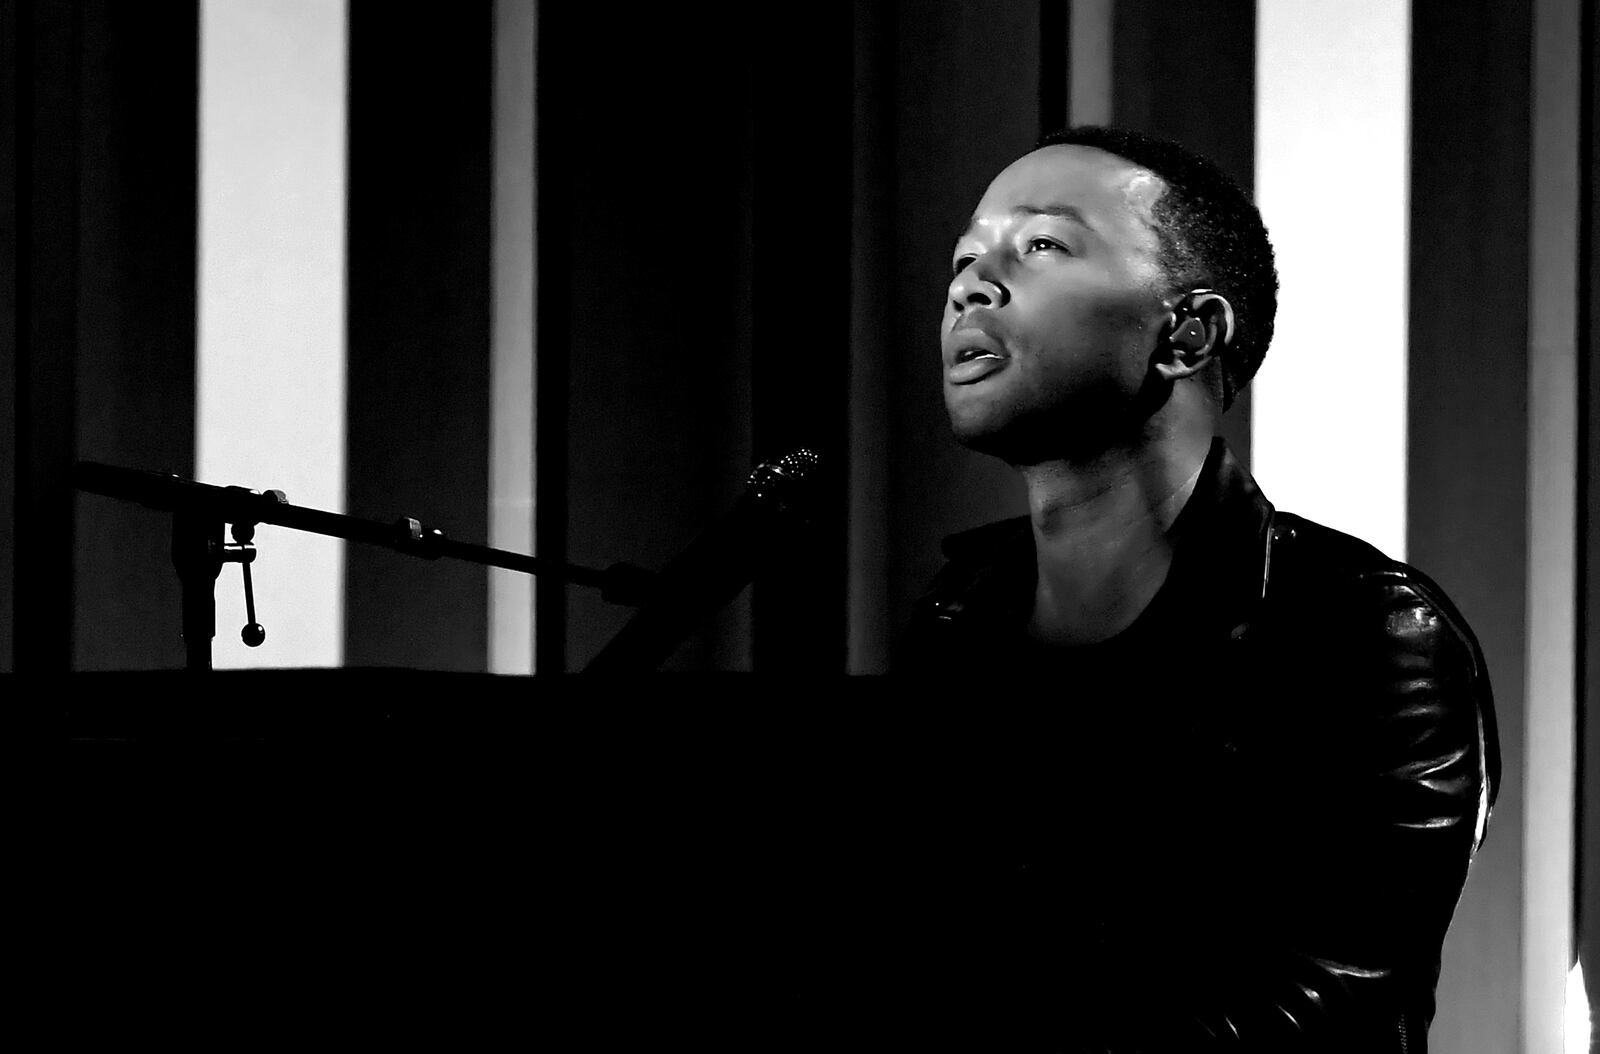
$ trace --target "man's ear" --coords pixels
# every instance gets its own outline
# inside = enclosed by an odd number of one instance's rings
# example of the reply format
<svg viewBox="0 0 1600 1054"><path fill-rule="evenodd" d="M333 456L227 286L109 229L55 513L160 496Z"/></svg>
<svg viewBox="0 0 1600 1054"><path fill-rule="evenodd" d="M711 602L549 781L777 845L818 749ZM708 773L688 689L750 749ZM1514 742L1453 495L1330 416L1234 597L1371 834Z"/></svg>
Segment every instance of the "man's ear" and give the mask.
<svg viewBox="0 0 1600 1054"><path fill-rule="evenodd" d="M1234 326L1233 309L1225 297L1210 290L1197 289L1186 295L1172 308L1151 362L1152 368L1165 380L1172 382L1197 374L1220 355L1233 338Z"/></svg>

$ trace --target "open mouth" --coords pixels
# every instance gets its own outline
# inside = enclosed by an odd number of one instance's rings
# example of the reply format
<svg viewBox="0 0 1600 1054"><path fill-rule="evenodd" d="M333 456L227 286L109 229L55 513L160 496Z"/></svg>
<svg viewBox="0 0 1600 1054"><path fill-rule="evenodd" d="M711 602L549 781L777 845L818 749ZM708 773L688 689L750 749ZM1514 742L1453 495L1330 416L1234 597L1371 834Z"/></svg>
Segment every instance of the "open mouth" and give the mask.
<svg viewBox="0 0 1600 1054"><path fill-rule="evenodd" d="M1008 361L1006 357L981 347L968 347L958 352L952 365L947 372L947 377L951 384L969 384L980 380L1002 369Z"/></svg>

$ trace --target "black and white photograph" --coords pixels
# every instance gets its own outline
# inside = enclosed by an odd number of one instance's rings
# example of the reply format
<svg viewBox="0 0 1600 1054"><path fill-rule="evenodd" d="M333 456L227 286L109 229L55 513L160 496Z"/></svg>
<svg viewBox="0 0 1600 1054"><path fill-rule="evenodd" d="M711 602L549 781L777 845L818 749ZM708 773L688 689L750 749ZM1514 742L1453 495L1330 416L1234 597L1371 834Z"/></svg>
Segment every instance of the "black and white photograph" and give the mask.
<svg viewBox="0 0 1600 1054"><path fill-rule="evenodd" d="M830 0L804 4L559 3L543 0L0 0L0 435L0 691L21 718L19 955L26 1032L68 1049L384 1047L448 1050L1124 1054L1600 1054L1600 523L1600 15L1593 0Z"/></svg>

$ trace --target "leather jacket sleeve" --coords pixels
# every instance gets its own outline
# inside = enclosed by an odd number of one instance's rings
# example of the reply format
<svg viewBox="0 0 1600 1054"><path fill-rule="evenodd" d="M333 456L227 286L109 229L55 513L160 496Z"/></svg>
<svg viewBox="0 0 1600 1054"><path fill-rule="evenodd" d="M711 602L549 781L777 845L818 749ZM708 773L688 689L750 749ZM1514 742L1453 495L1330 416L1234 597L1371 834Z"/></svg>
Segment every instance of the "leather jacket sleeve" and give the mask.
<svg viewBox="0 0 1600 1054"><path fill-rule="evenodd" d="M1175 1013L1158 1035L1125 1044L1108 1038L1101 1051L1425 1051L1443 938L1484 831L1499 772L1490 688L1477 641L1443 593L1413 568L1369 559L1367 546L1347 562L1338 544L1317 540L1314 564L1295 552L1318 527L1283 516L1269 602L1242 644L1238 676L1241 704L1218 744L1241 823L1221 827L1227 881L1205 883L1166 917L1181 959L1163 957L1157 933L1123 947L1140 947L1159 964L1151 989L1173 994Z"/></svg>

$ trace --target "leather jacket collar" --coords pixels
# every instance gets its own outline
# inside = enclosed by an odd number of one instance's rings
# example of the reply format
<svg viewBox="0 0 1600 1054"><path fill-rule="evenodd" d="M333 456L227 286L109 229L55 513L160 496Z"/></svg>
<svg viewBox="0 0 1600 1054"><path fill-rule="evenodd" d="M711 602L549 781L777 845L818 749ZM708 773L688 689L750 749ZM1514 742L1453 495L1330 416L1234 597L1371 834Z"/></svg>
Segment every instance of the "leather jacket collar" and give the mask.
<svg viewBox="0 0 1600 1054"><path fill-rule="evenodd" d="M1177 549L1167 585L1184 591L1203 590L1217 601L1207 608L1215 614L1217 628L1237 638L1243 634L1256 607L1265 595L1270 569L1275 509L1220 436L1214 438L1193 494L1172 527ZM946 538L942 550L950 562L915 608L913 626L929 620L948 625L1012 627L1029 615L1037 573L1035 547L1029 517L1023 516L978 527Z"/></svg>

